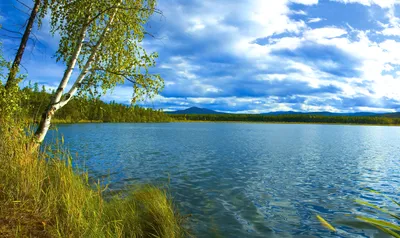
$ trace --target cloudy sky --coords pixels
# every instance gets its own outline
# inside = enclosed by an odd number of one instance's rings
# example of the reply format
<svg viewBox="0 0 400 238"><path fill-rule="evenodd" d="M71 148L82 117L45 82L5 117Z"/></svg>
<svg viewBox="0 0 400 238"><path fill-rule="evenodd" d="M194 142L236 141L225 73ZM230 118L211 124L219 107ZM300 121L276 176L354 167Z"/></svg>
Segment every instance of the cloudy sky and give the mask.
<svg viewBox="0 0 400 238"><path fill-rule="evenodd" d="M165 79L165 89L160 95L143 103L148 107L172 110L196 106L229 112L256 113L274 111L320 111L343 112L369 111L374 112L391 112L400 111L400 0L159 0L158 7L164 15L154 15L146 27L155 37L147 37L144 43L147 50L160 53L155 70ZM64 69L64 64L55 62L53 55L58 45L57 38L48 34L49 28L45 21L41 30L35 30L36 44L31 41L23 61L28 77L25 84L30 80L51 87L56 87ZM26 18L24 6L13 0L7 0L0 3L0 22L6 30L21 31L21 24ZM129 103L132 92L130 84L118 86L112 93L103 96L104 101L115 100L122 103ZM11 60L18 40L9 37L13 34L1 29L0 34L5 56ZM24 1L31 6L30 1Z"/></svg>

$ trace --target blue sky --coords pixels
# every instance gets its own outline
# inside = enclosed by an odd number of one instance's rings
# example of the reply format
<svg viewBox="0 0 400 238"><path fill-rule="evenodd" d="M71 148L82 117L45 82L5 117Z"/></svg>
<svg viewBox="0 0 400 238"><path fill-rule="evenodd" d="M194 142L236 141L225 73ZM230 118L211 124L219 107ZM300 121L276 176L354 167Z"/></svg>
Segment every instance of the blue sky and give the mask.
<svg viewBox="0 0 400 238"><path fill-rule="evenodd" d="M359 111L386 112L400 111L400 0L191 0L162 0L157 4L163 15L153 15L146 27L155 37L147 37L143 44L148 51L156 51L160 54L154 72L160 73L165 81L165 88L160 95L141 104L149 107L173 110L196 106L229 112L248 113L257 113L273 111L312 111L355 112ZM54 54L58 44L58 38L49 34L48 20L44 19L43 27L39 30L35 29L36 45L31 41L23 60L24 70L28 75L25 85L30 80L51 88L56 88L64 70L63 63L55 63ZM13 0L7 0L0 3L0 23L6 29L19 31L27 16L17 9L26 11L22 5ZM121 85L103 97L105 101L115 100L122 103L129 103L132 93L131 84ZM11 59L17 47L18 40L10 37L11 33L1 30L0 37L6 58Z"/></svg>

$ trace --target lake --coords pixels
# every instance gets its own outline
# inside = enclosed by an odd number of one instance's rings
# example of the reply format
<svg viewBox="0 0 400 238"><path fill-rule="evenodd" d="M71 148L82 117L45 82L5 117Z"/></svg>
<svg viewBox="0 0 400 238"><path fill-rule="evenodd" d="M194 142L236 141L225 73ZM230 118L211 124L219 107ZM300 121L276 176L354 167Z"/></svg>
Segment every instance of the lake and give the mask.
<svg viewBox="0 0 400 238"><path fill-rule="evenodd" d="M60 134L64 135L66 145L74 156L78 154L75 164L85 167L93 180L105 179L113 190L120 190L131 184L140 183L153 183L168 186L176 204L182 214L191 214L190 223L193 235L200 237L388 237L369 226L354 219L355 214L375 216L371 211L355 203L354 199L361 199L380 205L386 205L392 209L397 209L392 204L378 195L368 192L366 188L371 188L398 199L400 184L400 127L290 124L212 123L165 123L160 124L84 124L58 125L58 132L51 131L48 141ZM337 234L332 233L322 226L316 218L316 214L321 215L339 230Z"/></svg>

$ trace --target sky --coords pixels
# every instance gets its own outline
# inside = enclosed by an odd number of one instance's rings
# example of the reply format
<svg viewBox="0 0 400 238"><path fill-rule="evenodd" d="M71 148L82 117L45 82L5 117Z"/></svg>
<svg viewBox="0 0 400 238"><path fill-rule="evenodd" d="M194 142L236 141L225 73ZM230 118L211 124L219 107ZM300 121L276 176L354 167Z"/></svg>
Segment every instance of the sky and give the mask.
<svg viewBox="0 0 400 238"><path fill-rule="evenodd" d="M400 0L161 0L156 7L164 13L152 15L145 29L155 37L147 36L143 43L148 52L158 51L157 65L152 71L161 75L165 82L165 89L155 98L144 101L141 105L157 109L176 110L196 106L225 112L244 113L261 113L274 111L389 112L400 111ZM56 63L54 54L58 46L58 37L49 34L48 18L44 18L43 28L34 30L35 42L31 40L24 56L22 72L28 75L22 84L27 85L28 81L36 82L49 88L56 88L65 68L62 62ZM26 19L28 10L15 0L5 0L0 3L0 22L4 29L0 31L0 39L3 43L3 51L6 58L11 60L16 51L19 36L6 30L22 31L21 25ZM119 85L101 98L106 101L115 101L128 104L132 95L132 84ZM32 1L24 0L27 5L32 6Z"/></svg>

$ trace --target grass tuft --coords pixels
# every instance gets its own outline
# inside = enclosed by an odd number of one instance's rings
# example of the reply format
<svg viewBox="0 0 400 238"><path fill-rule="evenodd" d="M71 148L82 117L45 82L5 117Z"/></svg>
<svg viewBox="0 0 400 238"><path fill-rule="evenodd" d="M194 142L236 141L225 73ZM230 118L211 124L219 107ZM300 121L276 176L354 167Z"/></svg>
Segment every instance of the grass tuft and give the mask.
<svg viewBox="0 0 400 238"><path fill-rule="evenodd" d="M172 237L182 237L186 234L182 224L183 220L175 210L170 198L165 190L153 186L147 185L133 187L129 194L124 196L120 194L108 199L104 199L104 188L97 184L95 189L89 184L88 173L77 174L71 164L71 156L60 146L49 147L39 152L29 148L30 142L30 136L15 127L0 128L0 204L0 237L30 236L37 237Z"/></svg>

